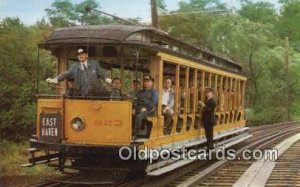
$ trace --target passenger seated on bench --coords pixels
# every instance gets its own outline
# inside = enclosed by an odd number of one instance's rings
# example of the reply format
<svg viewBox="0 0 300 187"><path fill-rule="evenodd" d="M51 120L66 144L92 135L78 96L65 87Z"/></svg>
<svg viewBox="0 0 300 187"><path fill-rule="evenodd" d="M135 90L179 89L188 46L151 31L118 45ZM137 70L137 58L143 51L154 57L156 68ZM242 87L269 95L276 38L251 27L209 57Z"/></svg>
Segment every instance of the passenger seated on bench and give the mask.
<svg viewBox="0 0 300 187"><path fill-rule="evenodd" d="M132 89L125 95L128 97L136 99L136 94L137 96L138 91L140 91L140 85L141 87L140 82L138 79L134 79L136 80L133 80L132 85Z"/></svg>
<svg viewBox="0 0 300 187"><path fill-rule="evenodd" d="M155 109L158 101L158 97L157 93L153 88L153 83L154 79L149 75L145 75L143 78L143 89L138 92L136 96L137 96L137 99L135 104L135 108L133 112L136 116L135 117L135 124L133 132L133 139L135 139L138 134L138 131L141 127L143 120L147 119L148 116L153 115Z"/></svg>
<svg viewBox="0 0 300 187"><path fill-rule="evenodd" d="M121 98L123 95L121 91L122 83L120 78L113 78L112 83L112 91L111 96L117 98Z"/></svg>
<svg viewBox="0 0 300 187"><path fill-rule="evenodd" d="M171 126L172 119L174 111L174 90L170 87L172 86L172 82L171 78L166 77L164 81L164 87L162 97L162 114L164 115L165 119L165 127L170 128ZM168 129L164 129L165 131Z"/></svg>

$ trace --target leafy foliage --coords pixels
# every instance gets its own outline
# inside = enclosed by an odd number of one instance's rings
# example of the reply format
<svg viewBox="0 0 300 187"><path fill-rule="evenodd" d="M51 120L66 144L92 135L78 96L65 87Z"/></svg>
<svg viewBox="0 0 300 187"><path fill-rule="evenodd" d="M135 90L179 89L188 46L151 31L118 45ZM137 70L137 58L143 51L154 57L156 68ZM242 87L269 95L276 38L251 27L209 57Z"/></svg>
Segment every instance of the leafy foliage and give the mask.
<svg viewBox="0 0 300 187"><path fill-rule="evenodd" d="M53 3L51 9L46 9L46 11L49 17L50 22L53 26L60 27L69 26L73 26L76 24L77 16L75 12L75 8L74 5L67 0L58 0Z"/></svg>
<svg viewBox="0 0 300 187"><path fill-rule="evenodd" d="M298 51L300 51L300 21L299 23L300 17L300 1L296 0L291 0L287 1L282 1L286 3L282 4L281 15L279 18L277 26L276 24L276 29L277 29L280 36L283 37L289 37L294 48Z"/></svg>
<svg viewBox="0 0 300 187"><path fill-rule="evenodd" d="M273 4L266 2L258 2L256 3L248 2L242 4L242 8L238 11L240 15L247 19L251 21L256 22L267 24L272 24L276 22L277 16L275 8Z"/></svg>
<svg viewBox="0 0 300 187"><path fill-rule="evenodd" d="M157 7L162 8L160 9L166 10L166 4L164 0L157 0L156 3L157 3Z"/></svg>
<svg viewBox="0 0 300 187"><path fill-rule="evenodd" d="M96 11L100 7L98 3L94 0L86 0L78 4L73 4L68 0L55 0L50 9L46 9L51 25L55 27L65 27L79 25L97 25L102 24L117 23L113 19L105 16Z"/></svg>
<svg viewBox="0 0 300 187"><path fill-rule="evenodd" d="M0 114L0 137L6 139L19 140L25 137L28 137L35 127L34 123L35 121L35 99L34 95L36 92L36 74L37 68L36 64L37 56L37 43L41 42L44 34L50 30L50 26L42 22L38 23L34 26L30 27L26 27L21 23L19 19L11 18L7 18L2 21L2 26L0 29L0 44L1 42L0 50L1 54L0 71L1 75L0 80L1 94L0 101L1 105ZM43 79L50 74L54 74L48 60L41 68L40 75ZM46 86L41 85L42 90L46 88ZM40 56L44 56L43 52Z"/></svg>
<svg viewBox="0 0 300 187"><path fill-rule="evenodd" d="M225 4L220 2L220 0L191 0L188 2L183 1L179 2L179 6L180 8L179 10L183 11L190 10L188 11L195 10L200 10L217 9L223 9L225 8Z"/></svg>
<svg viewBox="0 0 300 187"><path fill-rule="evenodd" d="M299 1L293 0L283 1L281 12L277 13L274 5L262 1L254 3L248 0L242 1L241 8L236 12L230 13L214 11L217 9L227 9L219 0L191 0L180 2L178 12L187 14L178 14L173 16L161 17L161 28L168 31L173 35L186 41L229 57L242 64L245 74L248 76L246 101L248 114L247 116L249 124L256 124L269 123L277 121L287 120L287 86L291 97L291 103L298 103L299 87L299 75L295 72L300 68L299 59L299 36L300 32L299 23L299 14L300 10ZM299 109L298 105L294 104L291 107L293 118L299 118ZM285 36L290 38L291 48L287 49L284 42ZM286 65L286 56L288 52L289 58L289 71L287 76ZM289 77L290 83L291 84L287 85L287 77Z"/></svg>

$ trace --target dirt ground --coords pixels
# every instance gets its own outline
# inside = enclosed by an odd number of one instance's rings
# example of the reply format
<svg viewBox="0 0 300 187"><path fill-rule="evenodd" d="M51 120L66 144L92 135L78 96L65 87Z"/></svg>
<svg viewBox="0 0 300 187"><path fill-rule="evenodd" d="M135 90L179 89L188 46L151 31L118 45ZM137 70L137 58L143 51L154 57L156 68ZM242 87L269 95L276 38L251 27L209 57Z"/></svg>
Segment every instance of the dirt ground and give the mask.
<svg viewBox="0 0 300 187"><path fill-rule="evenodd" d="M40 181L41 180L37 177L27 176L9 176L5 177L0 177L0 187L20 187L29 186L29 185Z"/></svg>

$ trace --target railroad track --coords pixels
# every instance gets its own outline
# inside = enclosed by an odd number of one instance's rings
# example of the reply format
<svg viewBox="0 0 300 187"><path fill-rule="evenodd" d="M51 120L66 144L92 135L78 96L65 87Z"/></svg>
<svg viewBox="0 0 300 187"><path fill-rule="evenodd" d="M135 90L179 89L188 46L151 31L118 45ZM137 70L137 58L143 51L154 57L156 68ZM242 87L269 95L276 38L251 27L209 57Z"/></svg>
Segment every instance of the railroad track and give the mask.
<svg viewBox="0 0 300 187"><path fill-rule="evenodd" d="M198 182L194 182L195 186L233 186L245 172L256 160L247 160L249 161L241 160L236 160L234 161L230 161L216 171L213 172L205 178L199 178ZM272 139L267 141L260 145L256 148L254 149L259 149L263 150L265 148L269 148L273 147L276 143L278 143L293 134L300 131L298 130L294 132L285 132L271 137L274 137Z"/></svg>
<svg viewBox="0 0 300 187"><path fill-rule="evenodd" d="M186 167L162 176L155 178L149 182L143 185L146 186L232 186L246 170L255 160L235 160L231 161L225 160L221 160L219 161L196 162L191 165ZM261 149L271 147L275 144L292 135L300 131L299 123L288 123L276 124L275 126L271 126L267 125L262 127L257 127L253 129L250 129L250 133L254 136L248 140L234 147L237 151L237 155L241 154L242 150L247 149Z"/></svg>
<svg viewBox="0 0 300 187"><path fill-rule="evenodd" d="M35 184L29 185L31 187L41 187L48 186L52 187L57 186L91 186L119 186L125 183L128 183L133 180L137 178L132 172L128 172L123 170L91 170L85 169L84 171L76 172L78 173L69 174L65 174L64 176L53 178L41 178L40 177L41 181Z"/></svg>
<svg viewBox="0 0 300 187"><path fill-rule="evenodd" d="M278 159L275 167L265 186L267 187L280 186L300 186L300 141L298 141L293 145L292 145L290 149L289 149Z"/></svg>
<svg viewBox="0 0 300 187"><path fill-rule="evenodd" d="M174 186L221 186L225 185L232 186L244 172L255 160L236 160L232 161L222 160L220 161L197 161L183 167L170 172L158 177L144 176L119 172L109 172L94 174L91 172L78 173L52 179L44 179L39 183L34 184L29 186L37 187L44 186L80 186L84 185L101 186ZM253 137L238 145L234 146L234 149L238 150L237 155L241 154L241 151L246 148L257 149L262 149L271 146L285 138L300 131L300 126L297 128L297 123L283 123L271 125L268 125L250 128L250 133ZM270 181L270 186L273 184Z"/></svg>

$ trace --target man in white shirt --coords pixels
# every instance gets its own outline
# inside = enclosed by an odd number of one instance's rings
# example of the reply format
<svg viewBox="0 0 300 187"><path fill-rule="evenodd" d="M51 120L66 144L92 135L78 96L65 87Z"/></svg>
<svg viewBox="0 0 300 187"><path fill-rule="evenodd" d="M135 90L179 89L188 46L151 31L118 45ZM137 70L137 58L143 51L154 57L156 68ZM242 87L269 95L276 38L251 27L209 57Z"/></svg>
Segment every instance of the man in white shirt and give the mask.
<svg viewBox="0 0 300 187"><path fill-rule="evenodd" d="M170 87L172 87L172 82L171 78L165 78L163 87L164 87L162 95L162 114L164 115L165 119L165 127L164 132L165 134L169 134L172 126L172 124L171 124L174 111L174 90Z"/></svg>

